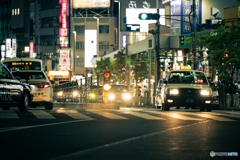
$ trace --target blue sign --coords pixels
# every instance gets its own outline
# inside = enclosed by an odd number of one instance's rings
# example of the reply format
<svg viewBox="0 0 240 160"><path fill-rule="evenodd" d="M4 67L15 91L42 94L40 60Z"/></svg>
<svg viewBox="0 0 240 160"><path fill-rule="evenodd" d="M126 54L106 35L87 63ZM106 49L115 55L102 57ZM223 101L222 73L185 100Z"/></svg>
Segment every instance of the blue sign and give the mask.
<svg viewBox="0 0 240 160"><path fill-rule="evenodd" d="M190 21L193 26L193 17L191 12L191 8L192 2L191 0L182 0L181 5L181 15L184 15L182 16L181 17L181 34L191 34L191 30L192 28L189 23ZM202 0L196 0L196 11L195 9L196 15L196 27L200 24L202 23ZM191 15L189 20L189 14Z"/></svg>
<svg viewBox="0 0 240 160"><path fill-rule="evenodd" d="M52 70L55 70L55 60L52 60Z"/></svg>
<svg viewBox="0 0 240 160"><path fill-rule="evenodd" d="M127 35L126 34L122 34L122 48L126 47L127 43Z"/></svg>

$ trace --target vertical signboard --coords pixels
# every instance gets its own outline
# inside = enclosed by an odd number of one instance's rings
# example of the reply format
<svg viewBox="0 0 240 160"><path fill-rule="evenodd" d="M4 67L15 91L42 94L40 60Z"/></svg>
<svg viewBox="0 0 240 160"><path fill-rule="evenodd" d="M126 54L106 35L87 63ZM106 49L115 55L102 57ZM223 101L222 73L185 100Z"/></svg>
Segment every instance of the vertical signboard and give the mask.
<svg viewBox="0 0 240 160"><path fill-rule="evenodd" d="M59 35L60 39L60 47L69 47L69 0L60 0L60 16L59 18L60 28L59 32L60 31Z"/></svg>
<svg viewBox="0 0 240 160"><path fill-rule="evenodd" d="M33 58L34 46L34 42L29 42L29 58Z"/></svg>
<svg viewBox="0 0 240 160"><path fill-rule="evenodd" d="M16 47L16 38L13 38L12 41L12 57L17 57L16 52L17 48Z"/></svg>
<svg viewBox="0 0 240 160"><path fill-rule="evenodd" d="M93 55L97 55L97 43L96 45L97 39L97 30L85 30L85 35L87 35L89 36L85 36L85 67L93 67L92 62L91 64L91 59L95 56Z"/></svg>
<svg viewBox="0 0 240 160"><path fill-rule="evenodd" d="M9 38L8 37L5 41L6 48L5 46L6 50L6 57L8 58L12 58L11 47L11 39Z"/></svg>
<svg viewBox="0 0 240 160"><path fill-rule="evenodd" d="M59 70L70 70L70 50L60 50L59 53Z"/></svg>
<svg viewBox="0 0 240 160"><path fill-rule="evenodd" d="M4 60L5 58L5 45L1 45L1 60Z"/></svg>
<svg viewBox="0 0 240 160"><path fill-rule="evenodd" d="M191 21L191 24L193 24L193 18L194 17L190 16L190 20L188 16L190 14L191 10L192 1L188 0L182 0L181 9L182 9L181 11L181 15L186 15L181 17L181 34L190 34L191 32L191 27L189 22ZM196 15L196 27L200 24L202 23L202 0L196 0L196 11L195 9ZM192 16L192 13L191 14Z"/></svg>
<svg viewBox="0 0 240 160"><path fill-rule="evenodd" d="M127 43L127 35L126 34L122 34L122 48L126 47Z"/></svg>
<svg viewBox="0 0 240 160"><path fill-rule="evenodd" d="M171 27L177 28L181 28L180 27L181 22L180 24L181 17L180 14L181 16L181 0L177 0L175 1L171 1L171 15L180 15L178 16L172 16L171 23Z"/></svg>

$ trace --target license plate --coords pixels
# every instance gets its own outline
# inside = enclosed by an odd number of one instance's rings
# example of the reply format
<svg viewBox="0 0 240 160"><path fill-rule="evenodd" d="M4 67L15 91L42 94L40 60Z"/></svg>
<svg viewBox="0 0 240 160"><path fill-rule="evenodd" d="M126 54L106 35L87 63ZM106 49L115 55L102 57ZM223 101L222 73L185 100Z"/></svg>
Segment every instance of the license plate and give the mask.
<svg viewBox="0 0 240 160"><path fill-rule="evenodd" d="M192 98L188 98L184 101L187 103L194 103L194 99Z"/></svg>

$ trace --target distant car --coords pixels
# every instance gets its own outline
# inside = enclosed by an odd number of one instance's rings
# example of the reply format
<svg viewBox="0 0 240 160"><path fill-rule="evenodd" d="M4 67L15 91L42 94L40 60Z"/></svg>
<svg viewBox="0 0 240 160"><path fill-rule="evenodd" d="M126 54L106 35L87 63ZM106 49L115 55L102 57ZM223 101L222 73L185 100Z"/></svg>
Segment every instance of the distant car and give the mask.
<svg viewBox="0 0 240 160"><path fill-rule="evenodd" d="M193 108L198 107L200 108L200 111L212 111L212 89L203 71L187 69L183 69L181 70L171 70L166 77L161 88L161 92L160 94L162 106L162 110L170 110L170 107L175 107L179 108L181 106L185 106L185 108L189 108L189 107Z"/></svg>
<svg viewBox="0 0 240 160"><path fill-rule="evenodd" d="M33 96L31 89L28 85L22 83L16 79L14 77L6 67L0 62L0 106L3 110L9 110L9 107L14 106L18 106L19 110L22 111L27 111L30 103L32 102Z"/></svg>
<svg viewBox="0 0 240 160"><path fill-rule="evenodd" d="M16 79L18 79L22 82L27 83L31 86L32 91L34 95L34 97L32 101L31 106L45 106L45 109L48 110L52 110L53 106L53 88L48 78L44 72L45 71L33 70L22 70L20 71L16 71L12 72Z"/></svg>
<svg viewBox="0 0 240 160"><path fill-rule="evenodd" d="M111 85L111 88L108 94L108 97L107 97L110 103L117 103L122 104L128 107L132 106L132 100L133 102L132 94L128 89L126 85Z"/></svg>

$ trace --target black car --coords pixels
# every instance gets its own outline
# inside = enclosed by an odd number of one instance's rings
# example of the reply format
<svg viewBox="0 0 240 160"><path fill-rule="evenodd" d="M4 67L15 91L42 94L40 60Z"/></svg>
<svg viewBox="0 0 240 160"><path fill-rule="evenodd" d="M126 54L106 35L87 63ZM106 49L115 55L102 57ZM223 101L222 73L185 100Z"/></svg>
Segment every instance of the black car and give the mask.
<svg viewBox="0 0 240 160"><path fill-rule="evenodd" d="M28 84L26 84L22 83L14 78L14 77L6 67L0 62L0 107L4 110L8 110L10 106L18 106L19 110L22 111L27 111L28 108L30 103L31 103L33 98L33 94L31 93L31 89Z"/></svg>

